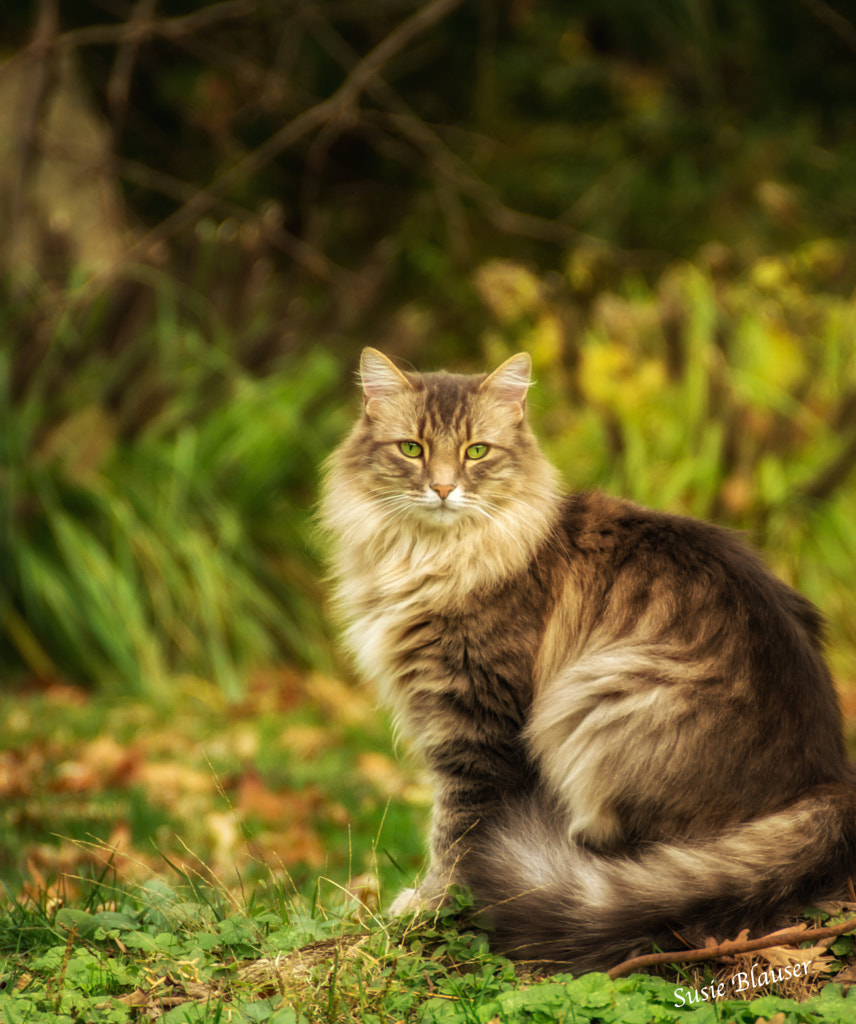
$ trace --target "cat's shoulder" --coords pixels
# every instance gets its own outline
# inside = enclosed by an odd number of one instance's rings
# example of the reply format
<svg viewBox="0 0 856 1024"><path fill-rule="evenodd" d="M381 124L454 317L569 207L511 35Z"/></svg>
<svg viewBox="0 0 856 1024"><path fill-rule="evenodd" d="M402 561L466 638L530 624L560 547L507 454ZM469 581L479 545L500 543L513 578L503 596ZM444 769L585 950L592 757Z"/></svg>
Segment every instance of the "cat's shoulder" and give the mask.
<svg viewBox="0 0 856 1024"><path fill-rule="evenodd" d="M654 509L624 498L614 496L597 490L566 495L562 503L561 520L565 526L578 531L584 531L618 537L632 534L635 538L680 535L696 536L702 535L737 538L739 534L706 521L686 515Z"/></svg>
<svg viewBox="0 0 856 1024"><path fill-rule="evenodd" d="M628 500L596 492L568 495L563 502L559 520L562 541L570 561L581 561L584 573L594 573L614 582L619 574L638 579L654 578L678 591L691 589L703 584L709 594L729 595L730 600L744 599L747 604L756 608L774 606L787 612L817 638L823 635L823 618L812 603L777 577L739 532L693 517L651 509Z"/></svg>
<svg viewBox="0 0 856 1024"><path fill-rule="evenodd" d="M701 564L733 571L739 567L744 571L767 573L760 558L739 532L690 516L648 508L635 502L596 491L568 495L563 502L559 520L564 538L576 550L607 555L622 562L663 562L695 569Z"/></svg>

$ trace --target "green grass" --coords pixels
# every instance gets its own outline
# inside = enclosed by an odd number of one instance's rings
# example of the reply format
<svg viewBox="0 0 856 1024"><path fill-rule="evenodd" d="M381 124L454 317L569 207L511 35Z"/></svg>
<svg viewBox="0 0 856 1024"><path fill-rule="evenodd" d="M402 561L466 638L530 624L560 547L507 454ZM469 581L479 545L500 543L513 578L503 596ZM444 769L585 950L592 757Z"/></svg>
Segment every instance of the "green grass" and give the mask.
<svg viewBox="0 0 856 1024"><path fill-rule="evenodd" d="M609 981L604 975L540 977L489 952L489 936L473 924L466 892L436 918L390 922L383 912L388 900L420 870L428 796L418 770L392 753L388 731L368 695L328 677L271 669L254 676L241 703L226 703L219 688L190 679L176 684L171 704L93 695L64 684L0 696L0 846L6 890L0 909L0 1020L7 1024L23 1021L258 1021L373 1024L390 1021L515 1022L754 1021L783 1013L785 1022L856 1020L853 1003L833 984L800 1003L778 995L690 1007L676 996L676 986L698 989L713 977L707 969ZM843 960L849 958L852 939L844 936L832 949Z"/></svg>
<svg viewBox="0 0 856 1024"><path fill-rule="evenodd" d="M9 299L0 316L0 556L4 569L0 597L0 669L69 678L121 692L156 694L169 689L171 676L185 672L214 680L231 697L239 696L247 667L283 658L305 665L330 667L309 524L316 469L343 427L337 403L331 401L341 371L323 349L281 361L276 374L256 378L240 367L240 340L193 315L193 294L188 290L184 306L175 310L162 293L152 317L117 355L99 332L98 306L110 306L106 295L84 314L64 314L40 323L44 357L34 366L22 337L40 306Z"/></svg>
<svg viewBox="0 0 856 1024"><path fill-rule="evenodd" d="M217 687L192 678L174 679L171 696L160 701L90 696L82 689L61 685L0 695L0 874L14 892L50 890L49 897L77 906L81 878L94 877L110 865L125 881L172 869L198 874L232 891L269 881L272 873L310 897L321 873L339 886L368 872L379 877L386 892L408 882L420 864L428 795L417 770L394 759L388 729L367 695L327 676L271 669L254 674L241 704L227 702Z"/></svg>
<svg viewBox="0 0 856 1024"><path fill-rule="evenodd" d="M782 1024L856 1020L856 999L832 984L800 1003L771 993L754 999L690 1003L690 986L681 979L637 975L613 981L603 974L534 976L489 953L488 937L468 926L466 893L451 908L424 921L389 921L346 899L310 903L277 890L238 905L222 893L188 879L179 887L154 879L128 890L102 879L89 888L85 909L62 908L52 913L32 904L14 904L7 920L0 920L0 953L4 968L0 1007L3 1021L124 1021L158 1019L170 1022L273 1021L282 1024L379 1023L389 1021L534 1024L556 1021L626 1024L730 1021L748 1024L771 1018Z"/></svg>

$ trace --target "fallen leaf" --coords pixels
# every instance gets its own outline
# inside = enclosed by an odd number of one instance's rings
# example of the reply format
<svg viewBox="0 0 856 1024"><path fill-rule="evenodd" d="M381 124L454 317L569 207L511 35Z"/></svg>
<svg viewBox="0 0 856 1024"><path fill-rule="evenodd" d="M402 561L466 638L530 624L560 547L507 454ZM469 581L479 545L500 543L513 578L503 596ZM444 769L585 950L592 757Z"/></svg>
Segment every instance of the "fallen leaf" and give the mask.
<svg viewBox="0 0 856 1024"><path fill-rule="evenodd" d="M212 842L212 861L216 864L228 864L232 862L235 853L242 841L242 836L239 821L234 811L213 811L206 814L204 818L206 829Z"/></svg>
<svg viewBox="0 0 856 1024"><path fill-rule="evenodd" d="M324 750L332 745L333 737L329 729L314 725L304 724L298 724L286 728L282 733L280 740L280 746L285 751L301 760L311 760L315 758Z"/></svg>
<svg viewBox="0 0 856 1024"><path fill-rule="evenodd" d="M829 970L833 958L827 954L828 943L824 943L808 948L800 948L793 946L775 946L759 950L755 954L760 958L765 959L772 967L792 966L796 964L810 963L813 973L818 973Z"/></svg>
<svg viewBox="0 0 856 1024"><path fill-rule="evenodd" d="M375 723L378 717L374 702L364 690L348 685L333 677L314 672L309 675L306 681L306 690L308 697L318 703L331 718L346 725L369 725Z"/></svg>
<svg viewBox="0 0 856 1024"><path fill-rule="evenodd" d="M380 885L377 876L370 873L364 873L351 879L346 888L347 893L358 903L360 910L377 911L380 904Z"/></svg>
<svg viewBox="0 0 856 1024"><path fill-rule="evenodd" d="M239 783L236 804L236 808L244 817L254 817L271 824L280 824L285 821L290 822L303 822L323 804L320 795L315 787L307 787L298 792L291 790L273 791L263 782L258 772L250 768L243 775Z"/></svg>
<svg viewBox="0 0 856 1024"><path fill-rule="evenodd" d="M217 788L216 781L209 771L204 771L174 762L141 762L135 773L134 780L145 788L152 799L159 803L168 805L174 802L177 797L186 794L206 795L214 792Z"/></svg>
<svg viewBox="0 0 856 1024"><path fill-rule="evenodd" d="M404 773L398 763L382 753L368 751L361 753L357 760L357 767L360 775L374 787L385 798L401 797L412 783L412 779Z"/></svg>
<svg viewBox="0 0 856 1024"><path fill-rule="evenodd" d="M140 761L140 753L137 749L121 745L112 736L101 736L80 747L75 758L63 762L58 766L53 787L54 791L79 793L91 791L99 791L112 786L125 786L131 780Z"/></svg>
<svg viewBox="0 0 856 1024"><path fill-rule="evenodd" d="M856 982L856 965L852 964L849 964L831 979L833 981L837 984L852 985Z"/></svg>
<svg viewBox="0 0 856 1024"><path fill-rule="evenodd" d="M241 712L248 712L255 716L266 713L280 713L292 710L306 702L306 693L302 674L295 669L287 666L270 666L255 670L250 677L246 696L240 706Z"/></svg>
<svg viewBox="0 0 856 1024"><path fill-rule="evenodd" d="M327 859L327 853L318 835L311 826L293 828L283 832L266 832L255 838L250 847L253 857L275 871L278 868L291 868L304 865L316 869L323 867Z"/></svg>

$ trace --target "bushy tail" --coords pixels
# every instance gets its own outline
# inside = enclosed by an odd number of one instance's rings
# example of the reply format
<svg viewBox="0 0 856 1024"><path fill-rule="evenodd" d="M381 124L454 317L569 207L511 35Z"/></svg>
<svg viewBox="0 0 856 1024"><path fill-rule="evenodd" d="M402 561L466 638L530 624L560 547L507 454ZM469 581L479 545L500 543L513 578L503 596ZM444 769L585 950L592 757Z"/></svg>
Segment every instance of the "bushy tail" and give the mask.
<svg viewBox="0 0 856 1024"><path fill-rule="evenodd" d="M674 930L728 936L744 927L762 927L790 909L838 892L856 865L856 789L844 784L829 784L813 790L786 809L692 842L650 844L633 855L604 856L571 843L555 815L532 803L508 809L507 817L467 857L467 879L494 930L495 947L516 959L557 961L576 971L604 969L629 956L648 941L675 943Z"/></svg>

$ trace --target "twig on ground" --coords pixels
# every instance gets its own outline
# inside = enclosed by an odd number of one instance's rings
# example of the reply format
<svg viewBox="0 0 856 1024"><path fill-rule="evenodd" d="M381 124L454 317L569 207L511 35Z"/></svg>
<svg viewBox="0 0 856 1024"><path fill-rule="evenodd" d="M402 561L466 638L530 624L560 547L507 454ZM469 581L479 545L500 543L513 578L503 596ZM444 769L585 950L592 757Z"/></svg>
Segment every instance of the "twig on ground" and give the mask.
<svg viewBox="0 0 856 1024"><path fill-rule="evenodd" d="M807 929L800 927L786 928L752 940L727 940L717 945L693 950L646 954L632 958L614 967L607 972L610 978L618 978L642 968L663 964L703 962L740 953L751 952L777 946L829 938L837 936L856 929L856 917L852 917L838 926Z"/></svg>

